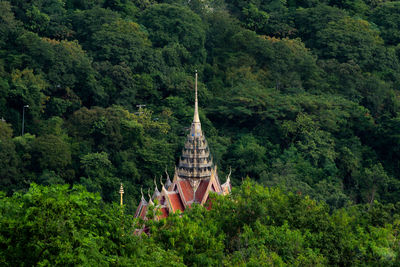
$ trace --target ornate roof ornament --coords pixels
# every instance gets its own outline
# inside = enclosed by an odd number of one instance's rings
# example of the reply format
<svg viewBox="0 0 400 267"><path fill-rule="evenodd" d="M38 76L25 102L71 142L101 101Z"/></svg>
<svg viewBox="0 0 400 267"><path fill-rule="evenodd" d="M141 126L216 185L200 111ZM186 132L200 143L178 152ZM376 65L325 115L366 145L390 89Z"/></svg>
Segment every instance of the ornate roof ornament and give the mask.
<svg viewBox="0 0 400 267"><path fill-rule="evenodd" d="M162 175L160 175L160 183L162 186L163 188L164 186L164 184L162 180Z"/></svg>
<svg viewBox="0 0 400 267"><path fill-rule="evenodd" d="M148 203L144 197L143 189L142 186L140 190L141 192L141 199L140 203L142 204L139 204L139 208L141 205L147 205Z"/></svg>
<svg viewBox="0 0 400 267"><path fill-rule="evenodd" d="M230 165L230 171L228 175L225 183L230 183L230 179L232 171L232 169Z"/></svg>
<svg viewBox="0 0 400 267"><path fill-rule="evenodd" d="M229 194L231 192L231 188L230 179L232 171L231 167L230 166L230 171L224 184L221 185L222 191L223 191L223 195Z"/></svg>
<svg viewBox="0 0 400 267"><path fill-rule="evenodd" d="M143 193L143 189L142 191L143 187L141 187L140 191L141 189L141 200L144 201L145 201L144 194Z"/></svg>
<svg viewBox="0 0 400 267"><path fill-rule="evenodd" d="M156 175L154 178L155 192L159 192L156 180Z"/></svg>
<svg viewBox="0 0 400 267"><path fill-rule="evenodd" d="M160 176L160 182L162 186L161 191L162 192L166 193L168 189L168 187L166 187L166 184L165 186L162 180L162 176Z"/></svg>
<svg viewBox="0 0 400 267"><path fill-rule="evenodd" d="M160 194L160 190L159 192L156 180L156 176L155 175L154 180L155 190L153 195L152 198L153 199L157 198Z"/></svg>
<svg viewBox="0 0 400 267"><path fill-rule="evenodd" d="M152 198L150 192L150 188L148 188L148 192L149 202L148 201L149 205L154 205L153 200L152 202Z"/></svg>
<svg viewBox="0 0 400 267"><path fill-rule="evenodd" d="M169 187L172 183L169 176L167 169L167 167L165 167L165 171L167 178L165 186L168 190Z"/></svg>

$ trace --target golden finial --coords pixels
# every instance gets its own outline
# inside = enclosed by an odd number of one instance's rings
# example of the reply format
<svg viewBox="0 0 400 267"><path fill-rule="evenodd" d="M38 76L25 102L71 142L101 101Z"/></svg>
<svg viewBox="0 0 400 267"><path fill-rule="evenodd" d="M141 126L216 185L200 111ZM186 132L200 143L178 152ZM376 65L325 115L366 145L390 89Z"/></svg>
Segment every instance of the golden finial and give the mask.
<svg viewBox="0 0 400 267"><path fill-rule="evenodd" d="M167 178L168 181L170 178L167 170L167 166L165 167L165 171Z"/></svg>
<svg viewBox="0 0 400 267"><path fill-rule="evenodd" d="M198 74L196 69L195 74L195 105L194 118L193 122L195 123L199 123L200 122L199 118L198 109L198 90L197 86Z"/></svg>
<svg viewBox="0 0 400 267"><path fill-rule="evenodd" d="M230 183L228 182L230 182L230 177L232 172L231 165L230 167L230 171L226 180L226 182Z"/></svg>
<svg viewBox="0 0 400 267"><path fill-rule="evenodd" d="M170 179L170 177L167 170L167 167L165 167L165 171L167 178L165 185L166 189L170 188L169 187L172 183Z"/></svg>
<svg viewBox="0 0 400 267"><path fill-rule="evenodd" d="M152 198L150 192L150 188L148 188L148 189L149 203L148 201L149 205L154 205L153 200L152 202Z"/></svg>
<svg viewBox="0 0 400 267"><path fill-rule="evenodd" d="M123 185L121 182L119 193L120 193L120 204L122 208L123 205L123 196L124 192Z"/></svg>
<svg viewBox="0 0 400 267"><path fill-rule="evenodd" d="M154 178L155 191L158 192L158 189L156 179L156 175Z"/></svg>
<svg viewBox="0 0 400 267"><path fill-rule="evenodd" d="M164 186L164 184L162 180L162 174L160 177L160 183L162 186L163 188Z"/></svg>

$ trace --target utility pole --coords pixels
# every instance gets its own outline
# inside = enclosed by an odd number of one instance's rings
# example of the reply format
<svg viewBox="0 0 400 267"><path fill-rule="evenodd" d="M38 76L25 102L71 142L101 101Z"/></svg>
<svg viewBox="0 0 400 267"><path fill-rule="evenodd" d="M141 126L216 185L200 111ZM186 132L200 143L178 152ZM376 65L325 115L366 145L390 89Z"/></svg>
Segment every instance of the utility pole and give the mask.
<svg viewBox="0 0 400 267"><path fill-rule="evenodd" d="M23 137L24 133L24 122L25 108L29 108L29 105L24 105L23 108L23 112L22 127L22 134L21 134Z"/></svg>
<svg viewBox="0 0 400 267"><path fill-rule="evenodd" d="M143 112L141 111L143 107L147 106L144 104L139 104L135 106L138 108L138 112L135 114L138 114L139 117Z"/></svg>

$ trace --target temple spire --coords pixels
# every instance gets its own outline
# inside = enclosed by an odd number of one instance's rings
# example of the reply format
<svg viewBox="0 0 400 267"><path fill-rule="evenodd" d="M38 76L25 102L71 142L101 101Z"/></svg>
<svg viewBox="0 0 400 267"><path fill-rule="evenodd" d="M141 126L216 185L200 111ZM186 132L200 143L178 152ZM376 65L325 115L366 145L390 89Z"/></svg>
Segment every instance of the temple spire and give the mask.
<svg viewBox="0 0 400 267"><path fill-rule="evenodd" d="M193 123L200 123L198 111L198 91L197 86L198 74L196 69L195 74L195 105L194 116Z"/></svg>
<svg viewBox="0 0 400 267"><path fill-rule="evenodd" d="M202 132L201 125L199 118L198 107L198 74L196 70L195 77L195 104L194 117L193 121L191 125L190 133L187 138L183 149L181 159L180 157L178 172L176 172L177 176L174 177L173 184L175 181L175 177L178 177L178 179L184 179L188 178L197 180L201 179L205 179L211 177L212 169L213 167L212 158L210 157L210 153L207 142ZM192 186L195 188L198 186Z"/></svg>
<svg viewBox="0 0 400 267"><path fill-rule="evenodd" d="M190 135L193 137L197 137L202 136L201 125L199 117L198 108L198 85L197 87L198 81L198 74L196 69L195 76L195 101L194 116L193 121L191 126Z"/></svg>

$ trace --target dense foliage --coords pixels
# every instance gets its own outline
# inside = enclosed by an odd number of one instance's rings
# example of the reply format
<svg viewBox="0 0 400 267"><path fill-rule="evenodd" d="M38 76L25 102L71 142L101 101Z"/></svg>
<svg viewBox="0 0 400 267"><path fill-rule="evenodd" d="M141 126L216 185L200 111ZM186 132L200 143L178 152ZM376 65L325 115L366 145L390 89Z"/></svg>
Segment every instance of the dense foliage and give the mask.
<svg viewBox="0 0 400 267"><path fill-rule="evenodd" d="M89 193L81 186L75 186L69 190L68 185L40 186L33 184L26 194L15 194L10 198L5 197L3 193L0 197L0 210L2 215L0 219L0 262L2 266L107 266L111 265L126 266L162 266L171 265L170 260L178 266L182 259L172 251L167 251L150 240L133 235L132 216L126 216L121 208L116 206L105 205L98 194Z"/></svg>
<svg viewBox="0 0 400 267"><path fill-rule="evenodd" d="M150 186L152 178L163 174L165 167L172 173L193 111L193 72L199 69L201 118L222 178L231 165L235 184L248 175L265 185L277 185L285 190L303 193L327 202L332 208L342 207L350 203L373 203L375 199L387 204L399 202L400 176L398 127L400 71L398 42L400 34L400 24L397 18L400 2L356 1L354 5L349 2L303 1L152 1L68 1L38 0L30 1L0 1L0 115L5 121L1 122L0 162L1 188L8 194L27 189L30 183L47 184L61 183L84 184L90 191L99 192L106 201L115 200L118 184L121 180L126 186L128 200L133 209L138 198L140 186ZM23 111L25 104L25 135L20 137ZM138 105L147 105L139 110Z"/></svg>
<svg viewBox="0 0 400 267"><path fill-rule="evenodd" d="M384 207L378 203L369 209L367 205L339 209L329 214L329 207L301 195L292 193L286 194L278 189L264 187L247 179L240 187L235 188L232 195L226 197L214 196L212 203L213 208L210 212L200 206L195 206L183 214L175 213L166 219L145 222L152 235L135 236L132 231L143 222L132 221L132 215L127 214L125 209L102 202L98 194L89 193L81 185L70 188L66 185L39 186L34 183L26 194L17 193L10 197L0 195L0 263L5 266L64 266L68 265L131 266L299 266L348 266L352 265L375 266L398 266L400 254L398 232L400 223L399 216L389 215L393 210L398 211L398 207ZM149 216L158 212L157 208L152 208Z"/></svg>
<svg viewBox="0 0 400 267"><path fill-rule="evenodd" d="M105 203L117 201L120 181L125 185L126 213L132 214L140 197L140 187L151 187L153 178L164 174L164 168L173 173L193 112L193 76L195 70L199 71L200 120L222 179L231 166L234 186L247 176L266 186L279 188L280 192L306 195L329 206L316 206L328 213L331 227L310 229L287 219L274 223L262 221L251 223L239 219L235 234L219 229L209 229L205 236L213 236L214 256L183 256L183 263L205 265L215 262L255 263L263 258L299 265L328 264L346 265L350 262L375 262L384 259L393 261L397 248L379 244L368 245L368 241L393 232L384 225L395 223L388 218L376 216L381 228L364 218L376 208L386 210L389 217L393 217L400 199L400 97L398 89L400 85L400 1L353 1L305 0L298 1L187 0L31 0L0 0L0 187L5 205L18 205L12 221L26 212L16 201L28 201L31 183L53 187L39 190L43 201L52 194L67 194L68 189L54 185L84 186L89 192L98 192ZM286 243L266 244L261 241L246 241L263 235L283 237L289 248L296 239L299 247L279 253ZM355 234L347 240L338 239L332 232L350 231ZM72 262L69 255L58 264L90 264L90 262ZM206 215L201 211L193 211L212 220L219 220L214 212ZM188 220L198 227L191 214L174 220ZM67 245L69 250L79 246L86 253L84 245ZM104 248L108 255L115 255L115 251ZM158 256L170 252L165 246ZM94 212L88 220L100 219ZM317 247L324 242L334 247ZM100 240L95 249L103 251ZM290 200L281 209L290 209ZM335 242L345 242L340 250ZM157 238L167 238L161 231ZM34 263L47 264L38 258ZM106 204L100 201L93 208ZM41 250L39 245L32 252ZM220 256L228 252L229 257Z"/></svg>

